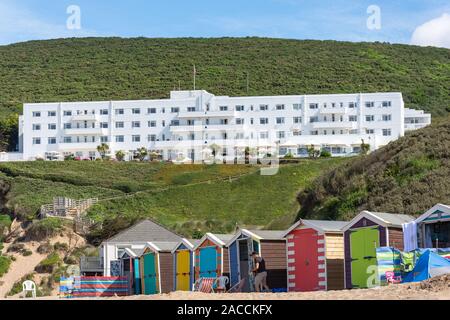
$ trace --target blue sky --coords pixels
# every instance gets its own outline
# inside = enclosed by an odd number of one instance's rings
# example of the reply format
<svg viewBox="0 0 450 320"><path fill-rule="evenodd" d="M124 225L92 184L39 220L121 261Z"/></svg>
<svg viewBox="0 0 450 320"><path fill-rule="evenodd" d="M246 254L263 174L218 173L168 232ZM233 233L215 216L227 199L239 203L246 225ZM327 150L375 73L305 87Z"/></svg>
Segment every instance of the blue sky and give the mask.
<svg viewBox="0 0 450 320"><path fill-rule="evenodd" d="M30 40L78 36L165 37L198 37L251 36L303 39L327 39L357 41L383 41L395 43L412 43L445 46L450 42L450 4L450 0L345 0L186 0L131 0L125 1L111 0L0 0L0 45ZM81 10L81 30L67 30L66 23L69 16L66 12L68 5L78 5ZM366 23L369 16L366 9L371 5L377 5L381 10L381 30L368 30ZM435 43L427 38L437 38ZM416 32L422 26L421 32ZM434 33L430 37L430 30Z"/></svg>

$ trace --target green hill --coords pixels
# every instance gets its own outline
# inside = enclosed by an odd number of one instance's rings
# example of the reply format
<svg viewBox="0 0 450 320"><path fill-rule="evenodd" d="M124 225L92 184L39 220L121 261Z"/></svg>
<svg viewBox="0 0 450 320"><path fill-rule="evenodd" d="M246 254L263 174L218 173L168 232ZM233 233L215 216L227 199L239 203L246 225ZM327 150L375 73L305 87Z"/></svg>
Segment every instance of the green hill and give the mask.
<svg viewBox="0 0 450 320"><path fill-rule="evenodd" d="M173 88L192 89L193 63L198 67L197 87L219 95L263 95L393 91L402 91L407 107L424 109L436 116L446 115L449 111L448 99L450 95L450 49L376 43L356 43L329 41L306 41L258 38L178 39L154 39L86 38L28 42L0 47L0 119L5 119L14 113L20 113L23 102L37 102L158 98L166 97ZM16 136L15 130L17 123L14 117L0 122L0 148L14 147ZM248 72L250 84L248 93L245 86Z"/></svg>
<svg viewBox="0 0 450 320"><path fill-rule="evenodd" d="M367 210L417 215L424 212L437 203L450 204L450 119L442 119L431 126L408 134L404 137L376 151L365 157L356 158L321 176L308 188L301 192L297 197L302 207L298 217L307 218L330 219L342 220L349 219L362 210Z"/></svg>

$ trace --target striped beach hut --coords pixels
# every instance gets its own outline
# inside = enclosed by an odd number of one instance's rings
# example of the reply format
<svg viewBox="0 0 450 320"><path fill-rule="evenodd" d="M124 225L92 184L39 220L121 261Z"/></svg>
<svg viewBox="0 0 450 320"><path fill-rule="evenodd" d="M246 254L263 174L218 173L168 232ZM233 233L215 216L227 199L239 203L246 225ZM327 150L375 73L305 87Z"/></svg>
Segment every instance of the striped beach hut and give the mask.
<svg viewBox="0 0 450 320"><path fill-rule="evenodd" d="M225 244L234 236L229 234L220 234L206 233L194 248L194 261L195 279L206 278L215 278L221 276L229 276L230 273L229 268L229 264L228 249Z"/></svg>
<svg viewBox="0 0 450 320"><path fill-rule="evenodd" d="M268 286L273 289L286 289L287 285L286 268L286 240L283 238L285 231L268 230L257 230L239 229L233 237L227 244L229 253L231 286L233 286L243 279L246 279L243 291L247 292L254 291L253 285L250 280L249 274L254 267L253 260L250 256L252 252L257 252L265 259L267 272L268 273L267 280Z"/></svg>
<svg viewBox="0 0 450 320"><path fill-rule="evenodd" d="M287 239L288 273L288 287L289 291L307 291L330 290L338 290L344 288L344 241L342 229L348 222L335 221L305 220L301 219L285 232L284 235Z"/></svg>
<svg viewBox="0 0 450 320"><path fill-rule="evenodd" d="M139 262L139 258L143 253L143 249L132 249L126 248L121 254L120 258L121 262L122 270L122 275L127 277L129 281L129 294L131 295L136 294L134 295L139 295L142 293L141 288L141 276Z"/></svg>
<svg viewBox="0 0 450 320"><path fill-rule="evenodd" d="M194 248L199 242L199 240L186 239L182 239L175 247L172 252L173 257L174 271L174 291L191 291L193 287L195 281L194 266Z"/></svg>
<svg viewBox="0 0 450 320"><path fill-rule="evenodd" d="M436 204L417 219L415 222L417 226L418 238L418 245L422 248L450 248L450 205Z"/></svg>
<svg viewBox="0 0 450 320"><path fill-rule="evenodd" d="M143 293L147 295L163 293L168 293L173 291L174 283L174 269L172 251L178 243L176 242L148 242L143 251L143 253L140 259L140 264L142 279L141 284Z"/></svg>

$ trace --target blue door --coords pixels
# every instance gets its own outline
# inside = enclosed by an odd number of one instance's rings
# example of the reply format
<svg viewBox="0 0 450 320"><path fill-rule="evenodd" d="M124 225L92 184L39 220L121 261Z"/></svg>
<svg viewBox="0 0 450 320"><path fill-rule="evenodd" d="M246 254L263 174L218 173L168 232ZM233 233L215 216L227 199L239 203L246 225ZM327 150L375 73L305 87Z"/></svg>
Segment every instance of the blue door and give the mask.
<svg viewBox="0 0 450 320"><path fill-rule="evenodd" d="M140 295L141 293L141 280L139 264L139 259L135 259L133 260L134 264L134 277L135 293L136 295Z"/></svg>
<svg viewBox="0 0 450 320"><path fill-rule="evenodd" d="M230 245L229 249L230 269L230 281L231 286L232 286L236 285L239 281L239 264L238 259L237 244L237 240Z"/></svg>
<svg viewBox="0 0 450 320"><path fill-rule="evenodd" d="M217 254L216 247L208 247L204 248L200 248L200 278L209 278L213 277L213 278L217 277Z"/></svg>

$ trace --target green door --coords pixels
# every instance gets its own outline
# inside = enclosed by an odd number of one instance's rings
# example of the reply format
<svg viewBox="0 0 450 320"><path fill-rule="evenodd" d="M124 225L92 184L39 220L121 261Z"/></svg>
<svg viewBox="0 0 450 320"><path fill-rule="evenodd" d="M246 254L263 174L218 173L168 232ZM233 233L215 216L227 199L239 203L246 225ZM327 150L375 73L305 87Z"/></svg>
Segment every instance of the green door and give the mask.
<svg viewBox="0 0 450 320"><path fill-rule="evenodd" d="M144 292L146 295L157 294L156 277L155 256L153 253L149 253L144 255Z"/></svg>
<svg viewBox="0 0 450 320"><path fill-rule="evenodd" d="M376 248L379 247L379 232L378 227L370 227L368 228L363 228L352 231L350 235L351 253L351 272L352 286L356 288L366 288L368 279L371 274L368 270L369 266L377 264L376 257Z"/></svg>

